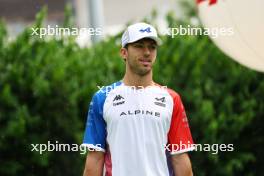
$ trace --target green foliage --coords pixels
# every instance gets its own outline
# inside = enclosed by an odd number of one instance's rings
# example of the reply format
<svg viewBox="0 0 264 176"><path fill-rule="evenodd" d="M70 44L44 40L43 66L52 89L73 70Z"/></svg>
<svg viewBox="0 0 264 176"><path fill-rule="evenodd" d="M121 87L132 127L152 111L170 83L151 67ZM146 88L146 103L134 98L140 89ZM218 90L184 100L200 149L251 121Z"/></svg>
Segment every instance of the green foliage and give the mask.
<svg viewBox="0 0 264 176"><path fill-rule="evenodd" d="M0 175L41 175L59 175L63 172L67 175L81 175L84 163L84 157L77 152L46 152L41 155L37 152L31 152L32 144L40 143L47 144L47 141L72 144L80 144L82 140L83 130L86 120L86 114L89 102L93 93L98 90L97 85L102 86L107 82L109 83L116 78L116 74L120 72L119 80L121 77L122 67L122 63L116 64L119 60L117 47L111 44L113 40L103 42L94 49L82 49L78 47L74 41L68 38L60 39L41 39L36 36L31 36L31 28L27 29L22 33L13 41L8 43L4 25L1 24L0 31L0 47L0 110L1 158ZM38 14L34 27L41 27L46 13L46 8Z"/></svg>
<svg viewBox="0 0 264 176"><path fill-rule="evenodd" d="M1 156L0 175L68 175L81 175L84 164L84 155L80 155L79 152L46 152L41 155L37 152L31 152L31 144L53 142L58 141L62 143L81 143L86 119L87 108L93 93L98 90L98 86L104 86L121 79L124 73L124 64L119 55L120 41L120 34L99 43L90 48L79 48L72 39L67 38L57 39L53 38L48 40L32 36L29 27L12 42L8 42L5 26L0 22L0 133L1 141L0 146ZM264 78L263 74L252 71L239 65L226 56L205 36L178 36L172 39L168 36L162 36L163 44L158 50L158 55L154 70L154 77L156 81L177 91L182 97L187 113L195 142L203 144L234 144L234 152L219 152L215 154L208 152L192 152L191 157L195 175L260 175L263 164L262 159L264 155L262 151L263 139L262 119L264 110ZM45 8L38 16L34 27L41 27L45 16L46 12ZM175 27L185 22L175 20L173 16L168 16L168 24ZM70 11L68 6L64 26L71 26Z"/></svg>

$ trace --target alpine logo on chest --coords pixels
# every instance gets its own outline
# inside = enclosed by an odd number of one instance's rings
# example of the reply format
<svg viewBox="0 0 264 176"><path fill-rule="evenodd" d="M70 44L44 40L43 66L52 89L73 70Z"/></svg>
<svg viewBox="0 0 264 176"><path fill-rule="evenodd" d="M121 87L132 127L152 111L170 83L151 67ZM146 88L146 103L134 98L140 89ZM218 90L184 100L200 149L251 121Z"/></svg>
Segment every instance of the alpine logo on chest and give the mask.
<svg viewBox="0 0 264 176"><path fill-rule="evenodd" d="M165 97L161 97L161 98L156 97L155 100L154 104L162 107L166 107L165 101L166 103Z"/></svg>
<svg viewBox="0 0 264 176"><path fill-rule="evenodd" d="M140 117L140 115L144 115L148 116L159 117L161 116L160 112L158 112L150 110L143 110L138 109L134 110L123 111L120 113L120 117L124 116L124 117L128 116L132 116L130 115L137 117L137 116Z"/></svg>

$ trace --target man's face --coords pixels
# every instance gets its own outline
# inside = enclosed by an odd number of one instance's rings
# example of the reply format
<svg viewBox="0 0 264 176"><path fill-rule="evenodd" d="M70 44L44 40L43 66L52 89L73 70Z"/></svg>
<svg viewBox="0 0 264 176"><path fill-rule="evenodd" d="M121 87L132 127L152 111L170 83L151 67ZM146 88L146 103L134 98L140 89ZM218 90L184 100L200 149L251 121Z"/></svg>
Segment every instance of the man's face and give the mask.
<svg viewBox="0 0 264 176"><path fill-rule="evenodd" d="M121 50L121 54L126 60L129 68L132 72L137 74L141 76L143 76L149 73L152 69L152 67L155 61L157 52L157 45L155 41L151 39L142 39L138 41L130 44L129 43L127 49L123 48Z"/></svg>

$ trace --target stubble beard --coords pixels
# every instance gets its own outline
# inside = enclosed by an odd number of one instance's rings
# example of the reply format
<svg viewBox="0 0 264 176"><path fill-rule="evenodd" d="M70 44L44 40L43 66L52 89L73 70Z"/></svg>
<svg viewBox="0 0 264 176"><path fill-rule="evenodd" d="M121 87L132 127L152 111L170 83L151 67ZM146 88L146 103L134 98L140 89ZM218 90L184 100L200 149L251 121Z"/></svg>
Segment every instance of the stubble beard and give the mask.
<svg viewBox="0 0 264 176"><path fill-rule="evenodd" d="M128 66L131 71L136 74L140 76L144 76L150 73L152 69L152 65L150 69L146 68L143 68L145 67L138 64L131 62L128 58Z"/></svg>

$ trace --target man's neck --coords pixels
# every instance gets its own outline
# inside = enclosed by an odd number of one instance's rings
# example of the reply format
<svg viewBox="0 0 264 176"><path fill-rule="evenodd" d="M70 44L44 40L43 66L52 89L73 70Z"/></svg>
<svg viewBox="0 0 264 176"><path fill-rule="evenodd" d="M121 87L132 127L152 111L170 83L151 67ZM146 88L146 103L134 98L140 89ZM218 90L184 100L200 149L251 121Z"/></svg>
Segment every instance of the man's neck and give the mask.
<svg viewBox="0 0 264 176"><path fill-rule="evenodd" d="M137 75L138 74L128 73L126 71L126 73L123 79L123 83L128 86L134 86L140 88L150 86L156 85L155 84L152 78L152 71L149 72L149 73L143 76Z"/></svg>

